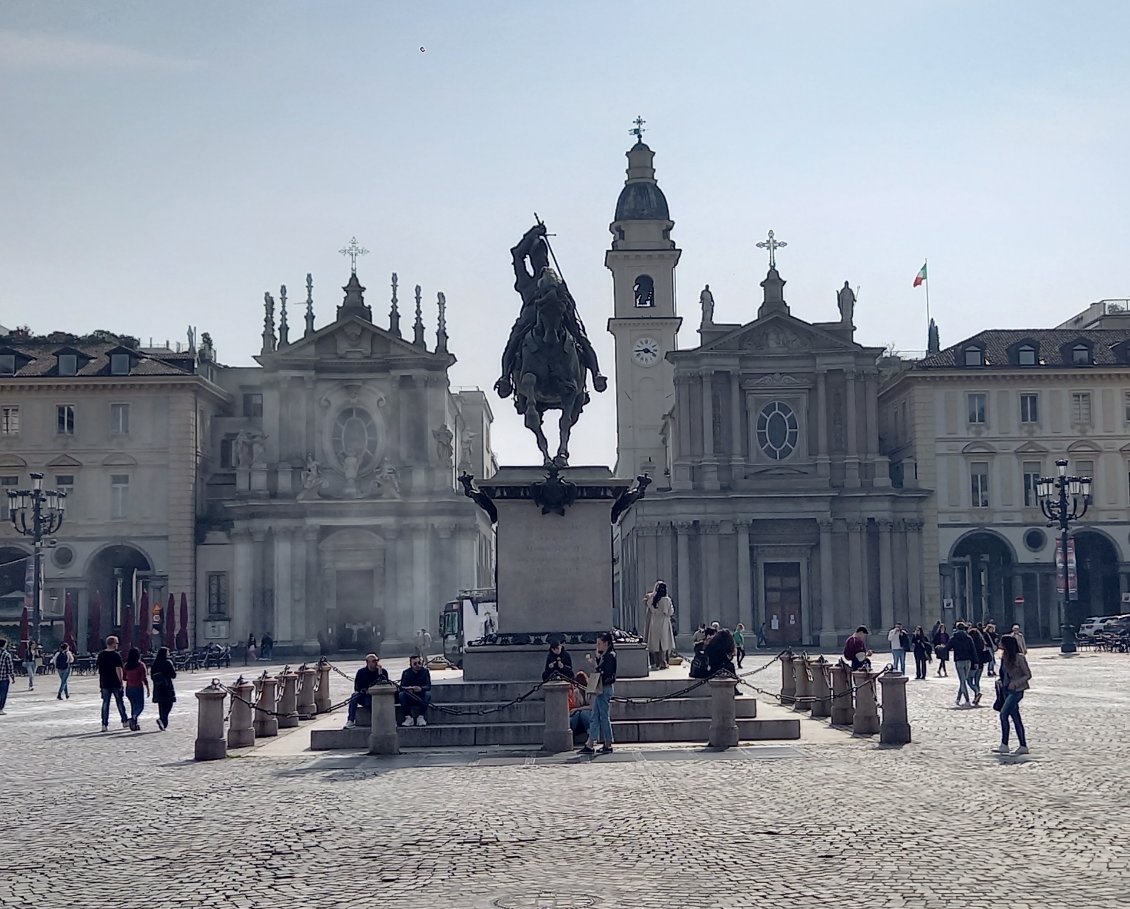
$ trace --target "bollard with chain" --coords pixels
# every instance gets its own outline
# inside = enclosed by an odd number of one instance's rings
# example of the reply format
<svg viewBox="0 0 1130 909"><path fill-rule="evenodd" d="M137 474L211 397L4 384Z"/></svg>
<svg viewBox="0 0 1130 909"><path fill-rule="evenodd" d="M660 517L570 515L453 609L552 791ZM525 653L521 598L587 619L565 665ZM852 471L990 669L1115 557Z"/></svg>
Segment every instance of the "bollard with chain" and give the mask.
<svg viewBox="0 0 1130 909"><path fill-rule="evenodd" d="M553 679L542 686L545 695L545 721L542 750L549 753L560 753L572 750L573 738L569 720L568 694L572 686L571 681Z"/></svg>
<svg viewBox="0 0 1130 909"><path fill-rule="evenodd" d="M198 703L198 727L194 750L194 758L198 761L207 761L223 759L227 753L227 746L224 736L224 701L227 694L216 679L210 686L195 693Z"/></svg>
<svg viewBox="0 0 1130 909"><path fill-rule="evenodd" d="M315 682L318 671L303 664L298 671L299 678L297 700L297 712L301 718L312 718L316 712L315 701Z"/></svg>
<svg viewBox="0 0 1130 909"><path fill-rule="evenodd" d="M368 693L371 697L371 724L368 748L369 753L375 755L399 755L399 737L396 725L396 708L397 688L391 683L380 683L368 689Z"/></svg>
<svg viewBox="0 0 1130 909"><path fill-rule="evenodd" d="M274 713L276 702L276 692L277 680L264 673L256 682L258 697L254 714L254 734L258 738L278 736L278 721Z"/></svg>
<svg viewBox="0 0 1130 909"><path fill-rule="evenodd" d="M278 728L293 728L299 726L299 719L297 711L297 687L298 675L287 666L278 678L280 686L277 709Z"/></svg>
<svg viewBox="0 0 1130 909"><path fill-rule="evenodd" d="M332 705L330 689L330 662L323 657L319 660L317 668L317 685L314 697L316 712L322 714L330 712Z"/></svg>
<svg viewBox="0 0 1130 909"><path fill-rule="evenodd" d="M854 720L854 706L849 667L842 662L838 662L831 667L832 697L830 713L832 725L852 725Z"/></svg>
<svg viewBox="0 0 1130 909"><path fill-rule="evenodd" d="M251 702L252 694L254 687L252 683L244 680L242 676L232 685L232 702L229 719L229 726L227 736L227 747L232 748L252 747L255 740Z"/></svg>
<svg viewBox="0 0 1130 909"><path fill-rule="evenodd" d="M800 712L811 710L811 681L807 655L793 657L793 669L795 692L794 710Z"/></svg>
<svg viewBox="0 0 1130 909"><path fill-rule="evenodd" d="M795 658L790 649L786 650L780 657L782 672L782 683L780 699L783 706L791 706L795 703L796 685L793 664Z"/></svg>
<svg viewBox="0 0 1130 909"><path fill-rule="evenodd" d="M811 674L811 717L829 717L831 713L831 691L829 679L829 666L824 657L822 655L809 663Z"/></svg>
<svg viewBox="0 0 1130 909"><path fill-rule="evenodd" d="M724 750L739 744L739 733L736 717L736 693L737 679L731 676L721 674L708 679L711 697L711 720L709 732L708 746L715 749Z"/></svg>
<svg viewBox="0 0 1130 909"><path fill-rule="evenodd" d="M872 735L880 731L880 725L876 695L875 674L865 671L856 671L851 674L855 690L856 705L852 728L853 734L863 736Z"/></svg>
<svg viewBox="0 0 1130 909"><path fill-rule="evenodd" d="M905 674L893 673L885 673L878 678L882 688L882 716L880 728L880 741L884 744L908 744L911 740L911 728L908 721L906 689L908 679Z"/></svg>

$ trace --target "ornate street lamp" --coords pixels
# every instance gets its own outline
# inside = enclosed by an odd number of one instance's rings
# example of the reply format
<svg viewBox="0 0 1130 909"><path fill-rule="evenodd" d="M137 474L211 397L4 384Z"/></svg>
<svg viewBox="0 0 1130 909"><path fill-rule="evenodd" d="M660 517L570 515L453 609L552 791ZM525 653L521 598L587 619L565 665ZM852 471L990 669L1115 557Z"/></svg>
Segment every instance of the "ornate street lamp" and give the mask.
<svg viewBox="0 0 1130 909"><path fill-rule="evenodd" d="M1071 522L1079 520L1085 515L1091 499L1092 478L1067 475L1068 460L1059 458L1055 463L1059 474L1053 477L1042 477L1037 482L1036 488L1042 512L1049 520L1048 526L1059 528L1062 557L1062 577L1058 578L1061 592L1060 597L1061 652L1068 653L1075 651L1074 635L1065 623L1067 603L1069 592L1068 557L1068 541ZM1057 577L1060 568L1057 563Z"/></svg>
<svg viewBox="0 0 1130 909"><path fill-rule="evenodd" d="M10 520L17 533L32 537L34 549L33 566L32 639L37 646L40 642L41 608L41 572L42 546L44 538L55 534L62 526L65 509L65 491L43 489L43 473L31 472L33 488L29 490L8 490Z"/></svg>

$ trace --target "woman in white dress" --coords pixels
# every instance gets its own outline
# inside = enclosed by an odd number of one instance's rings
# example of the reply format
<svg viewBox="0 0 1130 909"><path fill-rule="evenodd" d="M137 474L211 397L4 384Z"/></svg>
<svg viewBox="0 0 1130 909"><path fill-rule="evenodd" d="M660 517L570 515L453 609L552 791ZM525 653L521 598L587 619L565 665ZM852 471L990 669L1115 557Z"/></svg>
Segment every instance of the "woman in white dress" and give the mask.
<svg viewBox="0 0 1130 909"><path fill-rule="evenodd" d="M664 669L668 667L668 657L675 649L675 645L672 626L674 611L673 603L667 592L667 585L660 579L644 599L645 613L645 635L651 668Z"/></svg>

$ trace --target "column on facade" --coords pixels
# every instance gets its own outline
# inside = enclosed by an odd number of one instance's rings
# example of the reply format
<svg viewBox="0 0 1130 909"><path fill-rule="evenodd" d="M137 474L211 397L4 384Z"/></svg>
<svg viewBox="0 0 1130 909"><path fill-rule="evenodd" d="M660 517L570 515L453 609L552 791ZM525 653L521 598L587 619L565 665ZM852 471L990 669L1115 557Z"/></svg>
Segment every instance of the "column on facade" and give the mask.
<svg viewBox="0 0 1130 909"><path fill-rule="evenodd" d="M821 647L835 647L838 643L838 639L835 616L835 596L834 573L833 532L834 523L831 518L819 519L819 525L821 613L821 631L819 640Z"/></svg>
<svg viewBox="0 0 1130 909"><path fill-rule="evenodd" d="M385 542L384 599L382 604L383 618L381 631L384 638L403 640L404 631L410 625L407 598L402 592L404 568L400 552L401 540L400 528L393 523L379 528Z"/></svg>
<svg viewBox="0 0 1130 909"><path fill-rule="evenodd" d="M274 542L274 618L273 627L264 626L262 630L271 632L275 640L288 641L295 640L293 628L292 540L293 532L291 527L275 527L273 530Z"/></svg>
<svg viewBox="0 0 1130 909"><path fill-rule="evenodd" d="M715 583L717 609L719 613L719 619L725 627L732 628L744 618L737 591L737 578L723 573L723 564L722 553L734 552L737 529L733 521L720 521L715 549L717 553L713 572ZM740 566L736 569L740 572Z"/></svg>
<svg viewBox="0 0 1130 909"><path fill-rule="evenodd" d="M859 429L857 399L857 374L855 369L847 369L845 373L846 387L845 391L846 403L846 417L845 424L846 447L845 486L858 486L860 482L859 447L858 445Z"/></svg>
<svg viewBox="0 0 1130 909"><path fill-rule="evenodd" d="M235 530L231 535L233 542L233 565L231 625L230 631L233 639L240 639L253 628L253 581L254 563L251 534L245 530Z"/></svg>
<svg viewBox="0 0 1130 909"><path fill-rule="evenodd" d="M718 575L720 558L719 545L719 521L706 521L699 524L701 556L701 601L703 605L704 620L708 622L720 620L719 585Z"/></svg>
<svg viewBox="0 0 1130 909"><path fill-rule="evenodd" d="M866 422L865 456L870 468L871 479L875 479L874 468L875 463L879 456L878 443L878 385L879 376L877 370L868 369L864 375Z"/></svg>
<svg viewBox="0 0 1130 909"><path fill-rule="evenodd" d="M864 600L865 583L863 575L865 570L863 538L864 522L856 518L848 520L849 566L849 599L853 623L865 622L869 610Z"/></svg>
<svg viewBox="0 0 1130 909"><path fill-rule="evenodd" d="M680 632L688 634L692 633L701 620L698 616L702 610L695 608L692 587L690 545L690 537L693 527L693 522L681 521L675 523L677 556L677 582L676 603L680 616Z"/></svg>
<svg viewBox="0 0 1130 909"><path fill-rule="evenodd" d="M427 524L420 524L412 526L412 617L412 633L422 628L427 629L430 625L428 620L429 594L430 547L429 543L430 531Z"/></svg>
<svg viewBox="0 0 1130 909"><path fill-rule="evenodd" d="M672 485L676 488L688 488L690 484L691 470L689 462L691 455L691 416L689 383L686 376L677 374L675 378L675 428L676 436L674 449Z"/></svg>
<svg viewBox="0 0 1130 909"><path fill-rule="evenodd" d="M251 633L260 634L266 620L266 591L268 586L265 572L267 563L265 550L266 530L252 529L251 533L252 543L252 596Z"/></svg>
<svg viewBox="0 0 1130 909"><path fill-rule="evenodd" d="M701 374L701 398L703 449L702 472L704 488L708 490L715 490L719 489L717 458L715 453L713 392L713 370L703 370Z"/></svg>
<svg viewBox="0 0 1130 909"><path fill-rule="evenodd" d="M816 373L816 418L817 440L817 468L819 476L826 477L830 475L830 449L827 398L827 371L819 368Z"/></svg>
<svg viewBox="0 0 1130 909"><path fill-rule="evenodd" d="M302 531L305 547L305 613L304 618L306 639L313 639L327 627L326 614L327 593L324 587L320 565L318 541L320 533L318 527L308 525Z"/></svg>
<svg viewBox="0 0 1130 909"><path fill-rule="evenodd" d="M740 466L744 460L743 451L743 434L742 401L740 382L740 370L736 365L729 374L730 380L730 412L731 430L730 449L734 475L731 482L740 479Z"/></svg>
<svg viewBox="0 0 1130 909"><path fill-rule="evenodd" d="M291 534L290 576L291 584L291 631L292 641L301 642L309 639L307 616L306 612L309 601L307 594L307 538L303 528L294 528Z"/></svg>
<svg viewBox="0 0 1130 909"><path fill-rule="evenodd" d="M738 621L745 623L750 634L757 632L754 624L752 578L750 554L750 535L751 523L748 519L733 522L736 530L737 569Z"/></svg>
<svg viewBox="0 0 1130 909"><path fill-rule="evenodd" d="M893 575L892 520L882 519L878 522L879 536L880 578L880 603L883 629L891 629L895 621L894 580ZM898 615L908 622L910 617L904 613L905 605L900 603L898 607Z"/></svg>
<svg viewBox="0 0 1130 909"><path fill-rule="evenodd" d="M922 565L923 561L922 544L922 522L909 520L905 522L907 538L908 584L908 604L911 620L916 624L925 624L926 618L923 614L922 587Z"/></svg>

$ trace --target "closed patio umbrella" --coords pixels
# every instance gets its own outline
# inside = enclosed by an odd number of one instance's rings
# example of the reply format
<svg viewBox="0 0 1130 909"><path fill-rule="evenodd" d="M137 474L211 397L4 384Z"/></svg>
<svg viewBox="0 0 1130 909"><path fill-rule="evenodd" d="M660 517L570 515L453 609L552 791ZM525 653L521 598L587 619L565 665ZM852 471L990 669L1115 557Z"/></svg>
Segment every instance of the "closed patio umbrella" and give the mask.
<svg viewBox="0 0 1130 909"><path fill-rule="evenodd" d="M102 615L102 602L100 592L96 590L89 604L87 650L92 653L100 651L102 647L101 627Z"/></svg>
<svg viewBox="0 0 1130 909"><path fill-rule="evenodd" d="M30 640L30 635L29 631L30 627L29 609L26 605L22 608L20 624L20 639L18 655L21 661L26 658L27 647Z"/></svg>
<svg viewBox="0 0 1130 909"><path fill-rule="evenodd" d="M138 611L137 620L138 631L137 646L143 653L150 650L152 637L150 632L151 626L150 603L148 591L143 589Z"/></svg>
<svg viewBox="0 0 1130 909"><path fill-rule="evenodd" d="M176 627L176 606L175 595L170 592L167 605L163 619L164 623L163 627L164 631L164 646L168 647L171 651L176 649L176 637L175 633Z"/></svg>
<svg viewBox="0 0 1130 909"><path fill-rule="evenodd" d="M132 605L127 605L125 608L120 634L121 637L120 646L121 653L128 654L129 649L133 646L133 628L134 624L133 615L134 610Z"/></svg>
<svg viewBox="0 0 1130 909"><path fill-rule="evenodd" d="M187 650L189 646L188 623L188 605L186 592L182 592L180 599L180 627L177 633L176 643L178 650Z"/></svg>
<svg viewBox="0 0 1130 909"><path fill-rule="evenodd" d="M72 653L77 653L77 643L75 635L75 611L71 592L67 591L65 598L64 625L64 641L68 646Z"/></svg>

